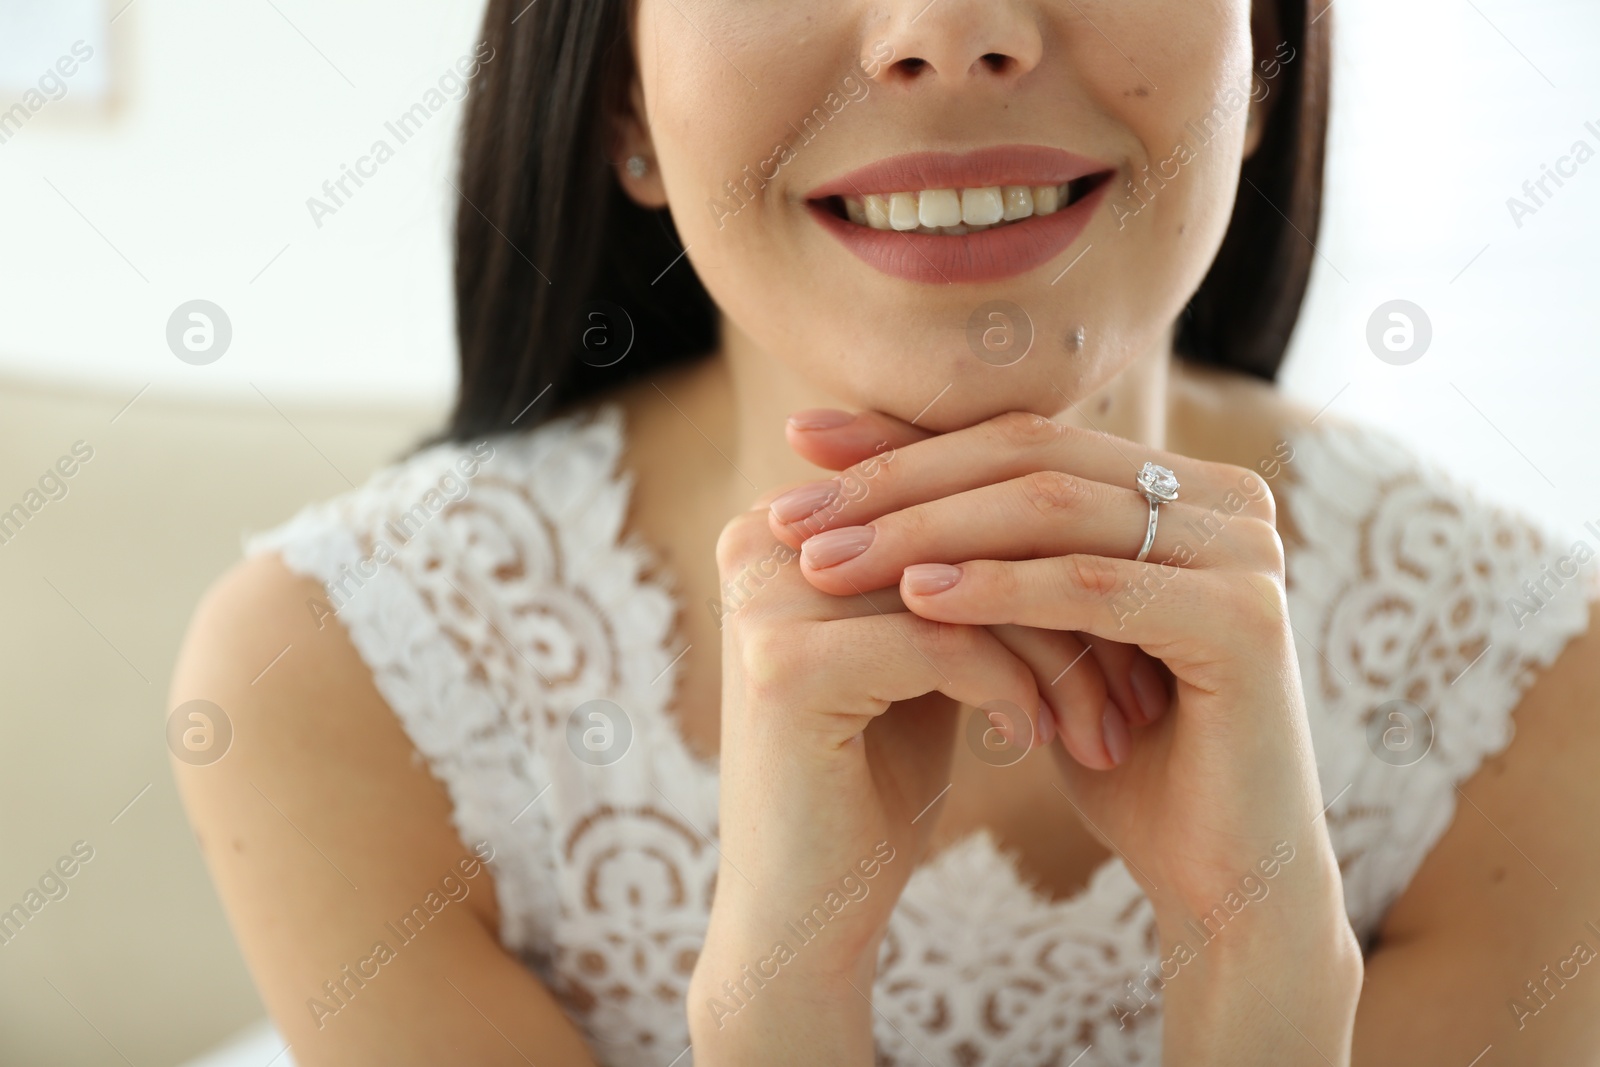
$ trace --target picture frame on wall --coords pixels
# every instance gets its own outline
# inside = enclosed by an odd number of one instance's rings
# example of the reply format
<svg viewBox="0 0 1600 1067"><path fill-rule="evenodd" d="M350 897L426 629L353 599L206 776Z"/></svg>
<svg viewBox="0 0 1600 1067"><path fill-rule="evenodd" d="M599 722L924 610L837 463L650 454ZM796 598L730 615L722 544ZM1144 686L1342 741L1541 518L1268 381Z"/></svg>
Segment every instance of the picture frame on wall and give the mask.
<svg viewBox="0 0 1600 1067"><path fill-rule="evenodd" d="M117 103L116 62L120 32L118 25L131 0L0 0L0 146L22 133L26 127L108 116Z"/></svg>

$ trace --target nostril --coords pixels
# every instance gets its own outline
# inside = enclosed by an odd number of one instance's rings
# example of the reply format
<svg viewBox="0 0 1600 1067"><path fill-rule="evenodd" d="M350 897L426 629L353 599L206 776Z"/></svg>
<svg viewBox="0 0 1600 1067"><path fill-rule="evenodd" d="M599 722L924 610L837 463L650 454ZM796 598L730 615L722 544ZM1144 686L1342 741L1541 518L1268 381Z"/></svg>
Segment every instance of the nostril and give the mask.
<svg viewBox="0 0 1600 1067"><path fill-rule="evenodd" d="M908 56L893 64L892 68L901 78L914 79L933 69L933 63L922 57ZM1018 63L1013 56L999 52L990 52L982 55L977 61L990 73L1003 74L1010 70Z"/></svg>

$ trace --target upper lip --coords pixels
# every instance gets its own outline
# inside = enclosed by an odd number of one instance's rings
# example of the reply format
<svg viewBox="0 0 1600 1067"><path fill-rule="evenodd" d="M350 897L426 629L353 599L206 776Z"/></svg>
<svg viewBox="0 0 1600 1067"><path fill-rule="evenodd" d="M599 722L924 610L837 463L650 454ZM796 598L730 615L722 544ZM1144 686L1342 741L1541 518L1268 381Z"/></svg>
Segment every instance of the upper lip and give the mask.
<svg viewBox="0 0 1600 1067"><path fill-rule="evenodd" d="M1112 165L1044 145L1006 145L981 148L967 153L917 152L883 159L825 182L807 194L807 199L816 200L834 196L861 196L943 189L1057 185L1112 169Z"/></svg>

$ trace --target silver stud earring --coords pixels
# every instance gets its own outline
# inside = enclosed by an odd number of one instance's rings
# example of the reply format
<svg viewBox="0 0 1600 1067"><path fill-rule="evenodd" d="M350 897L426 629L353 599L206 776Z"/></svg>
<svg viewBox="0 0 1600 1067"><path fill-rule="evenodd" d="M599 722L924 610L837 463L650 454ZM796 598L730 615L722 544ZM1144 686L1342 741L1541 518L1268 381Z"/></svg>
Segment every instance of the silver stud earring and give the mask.
<svg viewBox="0 0 1600 1067"><path fill-rule="evenodd" d="M628 158L625 165L628 172L634 179L642 179L648 172L648 163L642 155L635 154Z"/></svg>

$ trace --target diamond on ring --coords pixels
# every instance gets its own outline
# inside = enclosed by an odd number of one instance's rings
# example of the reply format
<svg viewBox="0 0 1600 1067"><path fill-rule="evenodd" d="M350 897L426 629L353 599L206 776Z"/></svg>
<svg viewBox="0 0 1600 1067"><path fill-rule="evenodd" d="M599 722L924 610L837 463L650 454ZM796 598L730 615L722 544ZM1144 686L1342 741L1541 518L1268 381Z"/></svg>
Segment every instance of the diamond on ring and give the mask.
<svg viewBox="0 0 1600 1067"><path fill-rule="evenodd" d="M1143 543L1134 561L1142 564L1147 558L1155 542L1160 505L1177 500L1179 486L1174 472L1163 466L1147 461L1139 472L1136 480L1138 487L1148 503L1148 513L1147 526Z"/></svg>
<svg viewBox="0 0 1600 1067"><path fill-rule="evenodd" d="M1173 471L1163 466L1147 461L1137 476L1138 487L1152 503L1169 503L1175 501L1178 497L1179 484Z"/></svg>

